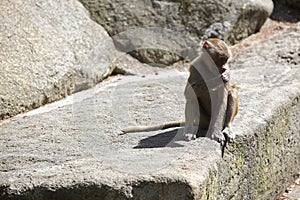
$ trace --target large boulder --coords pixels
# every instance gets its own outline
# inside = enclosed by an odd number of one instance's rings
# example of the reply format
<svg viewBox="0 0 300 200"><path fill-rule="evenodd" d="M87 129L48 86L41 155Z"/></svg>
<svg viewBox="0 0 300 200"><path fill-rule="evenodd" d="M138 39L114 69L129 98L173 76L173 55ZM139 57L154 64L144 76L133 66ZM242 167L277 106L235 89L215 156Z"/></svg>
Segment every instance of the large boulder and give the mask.
<svg viewBox="0 0 300 200"><path fill-rule="evenodd" d="M163 0L152 1L148 0L121 0L117 1L99 0L80 0L83 4L90 12L94 20L103 26L114 39L115 42L120 49L127 52L131 52L132 55L147 63L156 63L167 65L172 63L184 57L189 57L192 59L195 55L194 47L200 41L212 37L218 37L232 44L237 42L259 30L272 11L273 5L272 0L245 0L239 1L194 0L173 1Z"/></svg>
<svg viewBox="0 0 300 200"><path fill-rule="evenodd" d="M60 99L73 92L84 89L93 85L106 76L113 70L110 64L115 51L112 41L104 29L89 18L88 12L77 0L67 0L63 1L57 0L46 1L40 0L12 1L6 0L2 0L0 6L0 61L1 65L0 78L0 119L7 118L50 102Z"/></svg>

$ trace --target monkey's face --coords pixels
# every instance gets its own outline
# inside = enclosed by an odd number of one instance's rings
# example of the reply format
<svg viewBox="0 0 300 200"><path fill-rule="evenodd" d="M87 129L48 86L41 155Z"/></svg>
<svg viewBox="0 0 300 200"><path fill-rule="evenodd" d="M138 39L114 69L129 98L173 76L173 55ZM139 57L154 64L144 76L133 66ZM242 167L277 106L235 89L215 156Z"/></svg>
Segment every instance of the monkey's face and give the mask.
<svg viewBox="0 0 300 200"><path fill-rule="evenodd" d="M225 42L217 38L213 38L206 40L203 44L202 48L211 58L214 62L220 71L222 68L222 67L228 60L231 55L231 52L229 48Z"/></svg>

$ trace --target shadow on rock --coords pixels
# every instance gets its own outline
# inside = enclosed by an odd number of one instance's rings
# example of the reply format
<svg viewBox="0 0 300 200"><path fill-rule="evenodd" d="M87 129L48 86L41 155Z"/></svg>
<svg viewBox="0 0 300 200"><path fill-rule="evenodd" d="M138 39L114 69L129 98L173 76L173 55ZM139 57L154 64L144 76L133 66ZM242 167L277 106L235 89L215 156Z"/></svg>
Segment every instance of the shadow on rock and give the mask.
<svg viewBox="0 0 300 200"><path fill-rule="evenodd" d="M300 8L295 7L295 6L287 5L284 3L279 1L279 0L275 0L277 1L274 1L274 9L272 14L270 17L271 19L279 21L284 22L296 23L300 21L300 16L299 11L300 13Z"/></svg>
<svg viewBox="0 0 300 200"><path fill-rule="evenodd" d="M169 130L162 132L158 134L141 140L138 145L134 147L134 149L145 148L153 148L172 147L182 147L185 145L181 144L180 144L176 142L183 141L179 136L180 136L182 131L183 131L183 128L176 128L178 129Z"/></svg>

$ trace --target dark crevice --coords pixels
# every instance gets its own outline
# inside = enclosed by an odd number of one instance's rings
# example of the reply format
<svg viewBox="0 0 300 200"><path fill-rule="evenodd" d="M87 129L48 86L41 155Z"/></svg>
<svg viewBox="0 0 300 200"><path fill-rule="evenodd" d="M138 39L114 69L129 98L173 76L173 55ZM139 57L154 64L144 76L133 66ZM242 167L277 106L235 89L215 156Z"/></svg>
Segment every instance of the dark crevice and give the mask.
<svg viewBox="0 0 300 200"><path fill-rule="evenodd" d="M278 21L285 22L296 23L300 21L300 6L299 8L291 6L292 5L287 5L284 1L280 0L274 0L273 3L274 3L274 7L273 12L270 17L272 19Z"/></svg>

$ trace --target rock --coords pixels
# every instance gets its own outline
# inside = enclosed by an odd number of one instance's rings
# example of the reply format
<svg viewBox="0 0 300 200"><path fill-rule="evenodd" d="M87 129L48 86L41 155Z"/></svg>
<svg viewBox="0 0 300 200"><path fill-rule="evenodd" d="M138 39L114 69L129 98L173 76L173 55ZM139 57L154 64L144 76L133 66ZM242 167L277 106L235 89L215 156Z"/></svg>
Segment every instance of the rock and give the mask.
<svg viewBox="0 0 300 200"><path fill-rule="evenodd" d="M115 56L113 42L102 27L94 22L89 17L88 12L80 3L75 0L68 0L62 2L58 0L50 1L36 0L16 1L2 0L0 6L0 40L1 44L0 53L0 61L1 65L0 78L0 119L11 117L19 113L33 109L45 104L62 98L74 92L90 87L110 74L112 70L110 64Z"/></svg>
<svg viewBox="0 0 300 200"><path fill-rule="evenodd" d="M300 66L300 60L299 53L300 45L299 40L300 42L300 36L299 32L300 28L300 23L299 23L287 29L284 33L271 38L267 41L262 42L254 47L249 49L241 54L232 64L232 68L244 68L246 69L259 66L276 66L278 65L285 66L288 68L292 68ZM284 76L284 74L276 74L280 80L280 76Z"/></svg>
<svg viewBox="0 0 300 200"><path fill-rule="evenodd" d="M135 57L144 62L159 65L169 65L181 59L186 58L192 60L197 54L197 48L199 42L210 37L218 37L232 44L236 43L249 35L258 31L268 17L271 13L273 8L273 4L271 0L266 0L262 1L258 0L228 1L204 0L165 1L161 0L133 0L129 1L125 0L114 1L100 0L95 1L87 0L80 0L83 4L90 12L93 19L103 26L113 38L118 48L125 52L130 52Z"/></svg>
<svg viewBox="0 0 300 200"><path fill-rule="evenodd" d="M177 141L175 136L183 129L175 129L144 133L134 133L121 136L119 128L136 124L145 125L184 118L184 97L183 93L188 73L180 73L176 71L170 71L156 75L118 77L110 82L103 82L91 89L77 93L64 100L53 103L25 114L1 125L0 144L0 198L4 200L9 199L91 199L147 199L151 200L162 199L166 200L227 199L277 199L298 172L300 149L300 120L300 67L298 57L290 56L299 53L299 44L300 24L281 33L242 52L233 63L232 78L239 87L240 109L232 127L237 136L235 142L228 145L222 160L219 143L204 137L190 142Z"/></svg>

